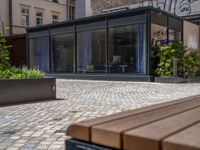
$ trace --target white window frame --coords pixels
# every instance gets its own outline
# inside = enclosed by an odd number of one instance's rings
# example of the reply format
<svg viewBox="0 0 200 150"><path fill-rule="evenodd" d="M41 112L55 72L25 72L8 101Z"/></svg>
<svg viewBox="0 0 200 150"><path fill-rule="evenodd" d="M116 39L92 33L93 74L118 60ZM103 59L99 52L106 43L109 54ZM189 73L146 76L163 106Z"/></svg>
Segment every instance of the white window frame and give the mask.
<svg viewBox="0 0 200 150"><path fill-rule="evenodd" d="M30 23L29 12L30 12L28 8L21 8L21 24L26 27L28 27ZM24 13L23 11L24 9Z"/></svg>
<svg viewBox="0 0 200 150"><path fill-rule="evenodd" d="M69 5L69 12L68 10L69 16L69 20L71 20L75 19L75 6L71 5Z"/></svg>
<svg viewBox="0 0 200 150"><path fill-rule="evenodd" d="M59 15L57 14L52 14L52 23L56 23L59 22ZM57 19L53 18L56 17L57 17Z"/></svg>
<svg viewBox="0 0 200 150"><path fill-rule="evenodd" d="M36 26L44 25L43 24L44 13L41 11L36 11ZM40 21L39 25L38 23L38 18ZM38 16L39 12L41 15L42 16Z"/></svg>

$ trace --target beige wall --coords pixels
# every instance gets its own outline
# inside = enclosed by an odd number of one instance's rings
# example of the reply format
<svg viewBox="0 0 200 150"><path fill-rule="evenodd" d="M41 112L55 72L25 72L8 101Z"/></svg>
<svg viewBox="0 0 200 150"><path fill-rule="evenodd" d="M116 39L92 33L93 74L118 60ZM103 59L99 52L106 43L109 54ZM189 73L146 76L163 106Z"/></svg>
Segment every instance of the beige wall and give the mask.
<svg viewBox="0 0 200 150"><path fill-rule="evenodd" d="M76 6L75 5L75 0L59 0L59 3L55 3L51 2L53 0L12 0L12 28L13 34L19 34L24 33L26 32L25 28L27 28L22 25L21 18L21 12L22 8L28 8L29 10L29 23L30 27L36 26L36 12L39 11L43 12L43 24L48 24L52 23L52 15L54 14L59 16L59 22L68 20L67 13L68 8L67 10L67 6L72 5ZM0 0L0 19L2 19L5 25L9 26L9 0ZM68 2L68 5L65 3ZM0 24L0 28L1 30L1 26Z"/></svg>
<svg viewBox="0 0 200 150"><path fill-rule="evenodd" d="M2 20L4 22L5 26L9 26L9 10L7 8L9 7L9 3L8 0L0 0L0 32L2 29Z"/></svg>
<svg viewBox="0 0 200 150"><path fill-rule="evenodd" d="M184 22L184 45L188 47L189 48L199 48L200 43L198 42L200 42L199 35L199 26L189 22L185 21Z"/></svg>
<svg viewBox="0 0 200 150"><path fill-rule="evenodd" d="M64 2L64 0L61 1L63 2L62 4L58 4L42 0L13 0L12 6L13 10L13 33L15 34L24 33L25 31L25 27L22 26L21 19L21 9L24 8L28 8L30 17L29 18L30 26L36 26L36 12L39 11L43 12L43 24L48 24L52 23L52 16L53 14L57 14L59 17L59 21L66 21L66 6Z"/></svg>

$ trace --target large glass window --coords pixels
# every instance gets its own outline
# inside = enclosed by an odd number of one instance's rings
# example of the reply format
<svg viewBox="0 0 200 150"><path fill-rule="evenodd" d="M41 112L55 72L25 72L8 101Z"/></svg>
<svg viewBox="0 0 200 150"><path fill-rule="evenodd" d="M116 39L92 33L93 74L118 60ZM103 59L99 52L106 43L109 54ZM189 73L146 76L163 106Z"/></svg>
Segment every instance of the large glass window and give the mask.
<svg viewBox="0 0 200 150"><path fill-rule="evenodd" d="M73 73L73 63L74 41L74 35L72 32L71 34L57 35L52 37L52 43L53 63L53 71L56 72L60 72Z"/></svg>
<svg viewBox="0 0 200 150"><path fill-rule="evenodd" d="M133 25L118 27L110 28L109 31L109 39L108 60L108 72L113 73L141 73L141 74L145 73L145 57L146 41L145 32L146 34L145 28L145 24L135 24L137 25Z"/></svg>
<svg viewBox="0 0 200 150"><path fill-rule="evenodd" d="M29 40L29 65L31 68L35 68L36 66L36 56L37 58L36 53L36 40L33 38Z"/></svg>
<svg viewBox="0 0 200 150"><path fill-rule="evenodd" d="M49 38L47 37L38 37L40 38L36 38L30 39L30 49L29 53L30 57L30 65L32 68L36 68L44 72L49 72Z"/></svg>
<svg viewBox="0 0 200 150"><path fill-rule="evenodd" d="M83 73L105 73L106 69L106 30L104 29L101 29L97 30L87 31L79 32L77 35L77 41L78 55L77 60L78 58L78 72Z"/></svg>

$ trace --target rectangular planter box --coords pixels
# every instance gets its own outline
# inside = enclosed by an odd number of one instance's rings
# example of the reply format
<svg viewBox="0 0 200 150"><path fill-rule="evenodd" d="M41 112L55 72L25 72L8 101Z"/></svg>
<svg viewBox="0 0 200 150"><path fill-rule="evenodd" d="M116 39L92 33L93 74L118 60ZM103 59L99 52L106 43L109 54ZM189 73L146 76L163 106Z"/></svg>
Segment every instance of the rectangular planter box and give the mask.
<svg viewBox="0 0 200 150"><path fill-rule="evenodd" d="M175 77L168 77L170 78L164 77L156 77L155 80L155 82L160 83L183 83L196 82L200 82L200 77L191 77L187 78Z"/></svg>
<svg viewBox="0 0 200 150"><path fill-rule="evenodd" d="M41 79L18 79L4 80L0 80L0 105L6 105L22 103L33 102L43 100L56 99L56 79L54 78L45 78Z"/></svg>

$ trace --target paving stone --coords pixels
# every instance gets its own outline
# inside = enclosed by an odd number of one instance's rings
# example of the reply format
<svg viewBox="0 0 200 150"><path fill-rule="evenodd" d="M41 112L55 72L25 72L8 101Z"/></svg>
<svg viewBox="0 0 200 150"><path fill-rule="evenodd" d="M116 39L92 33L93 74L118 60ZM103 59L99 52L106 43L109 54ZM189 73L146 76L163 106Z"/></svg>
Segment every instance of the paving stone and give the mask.
<svg viewBox="0 0 200 150"><path fill-rule="evenodd" d="M34 149L39 150L47 150L49 146L50 145L39 145Z"/></svg>
<svg viewBox="0 0 200 150"><path fill-rule="evenodd" d="M62 145L62 144L57 145L53 144L49 146L48 149L49 150L61 149Z"/></svg>
<svg viewBox="0 0 200 150"><path fill-rule="evenodd" d="M32 149L36 148L38 144L32 143L28 143L30 144L26 144L22 147L24 148L28 148Z"/></svg>
<svg viewBox="0 0 200 150"><path fill-rule="evenodd" d="M17 147L10 147L6 148L6 150L19 150L21 148Z"/></svg>
<svg viewBox="0 0 200 150"><path fill-rule="evenodd" d="M64 150L64 141L69 138L64 133L69 125L75 122L81 121L98 117L119 112L142 107L190 96L200 94L200 83L178 84L163 84L153 83L131 82L107 81L68 80L60 79L57 82L57 98L63 98L63 100L51 101L30 104L16 105L4 107L0 107L0 150L10 149L31 150L35 149L42 150L50 149L51 150Z"/></svg>
<svg viewBox="0 0 200 150"><path fill-rule="evenodd" d="M35 132L26 132L21 136L27 137L33 134Z"/></svg>
<svg viewBox="0 0 200 150"><path fill-rule="evenodd" d="M12 146L17 147L22 147L26 144L20 143L16 143Z"/></svg>
<svg viewBox="0 0 200 150"><path fill-rule="evenodd" d="M15 139L16 140L21 138L18 136L11 136L10 139Z"/></svg>
<svg viewBox="0 0 200 150"><path fill-rule="evenodd" d="M32 134L32 137L39 137L45 132L34 132L36 133Z"/></svg>
<svg viewBox="0 0 200 150"><path fill-rule="evenodd" d="M17 143L21 143L22 144L27 142L27 140L24 140L20 139L15 142Z"/></svg>

